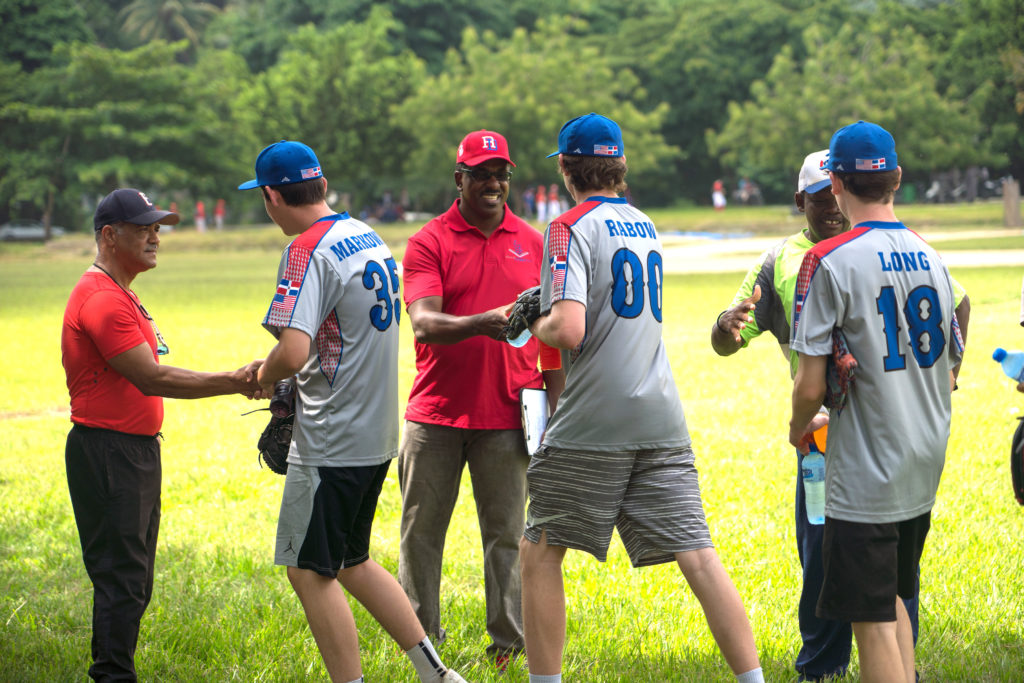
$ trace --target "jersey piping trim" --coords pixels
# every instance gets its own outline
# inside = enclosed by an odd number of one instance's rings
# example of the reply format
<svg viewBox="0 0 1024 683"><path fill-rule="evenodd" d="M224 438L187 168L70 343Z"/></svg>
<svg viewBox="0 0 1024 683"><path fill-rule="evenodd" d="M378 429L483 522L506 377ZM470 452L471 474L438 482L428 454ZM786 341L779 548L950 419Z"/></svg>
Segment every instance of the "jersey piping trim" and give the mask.
<svg viewBox="0 0 1024 683"><path fill-rule="evenodd" d="M601 202L625 203L625 199L621 198L589 198L568 211L562 214L551 222L565 224L568 228L579 222L586 214L600 207Z"/></svg>

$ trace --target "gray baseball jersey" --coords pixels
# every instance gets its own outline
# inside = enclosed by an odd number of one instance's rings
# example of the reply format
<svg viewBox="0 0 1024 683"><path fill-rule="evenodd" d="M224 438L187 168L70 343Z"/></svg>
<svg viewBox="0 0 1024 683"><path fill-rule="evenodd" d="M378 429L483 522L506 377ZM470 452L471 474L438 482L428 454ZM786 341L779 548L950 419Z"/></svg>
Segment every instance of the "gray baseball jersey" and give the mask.
<svg viewBox="0 0 1024 683"><path fill-rule="evenodd" d="M858 365L846 408L831 412L826 466L826 515L836 519L866 523L881 523L908 520L932 509L944 462L951 417L950 371L962 356L963 345L955 315L955 299L951 277L938 255L924 240L898 222L868 222L813 247L805 256L797 283L791 348L815 357L832 354L832 328L841 328Z"/></svg>
<svg viewBox="0 0 1024 683"><path fill-rule="evenodd" d="M662 306L663 262L661 245L653 221L622 198L594 197L552 221L545 235L545 258L550 267L541 270L541 313L547 313L555 302L567 299L586 305L586 335L578 348L562 352L567 381L544 437L544 444L557 448L596 451L617 451L685 447L691 442L662 338Z"/></svg>
<svg viewBox="0 0 1024 683"><path fill-rule="evenodd" d="M369 226L344 214L322 218L301 234L284 250L279 269L279 285L263 324L276 338L284 327L305 331L312 339L308 360L298 374L298 396L295 426L288 462L314 466L365 466L383 463L397 455L398 429L397 358L401 301L397 264L383 241Z"/></svg>

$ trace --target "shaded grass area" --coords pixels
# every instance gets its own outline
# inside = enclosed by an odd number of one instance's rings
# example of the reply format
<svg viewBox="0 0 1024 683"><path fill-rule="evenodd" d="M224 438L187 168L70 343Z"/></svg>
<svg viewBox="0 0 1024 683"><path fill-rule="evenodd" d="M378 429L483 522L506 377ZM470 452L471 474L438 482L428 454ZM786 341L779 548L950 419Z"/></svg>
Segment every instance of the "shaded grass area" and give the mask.
<svg viewBox="0 0 1024 683"><path fill-rule="evenodd" d="M255 405L241 398L224 397L199 401L166 400L162 526L155 595L143 623L137 662L143 679L185 681L270 681L327 680L315 644L282 569L272 566L273 538L283 479L257 466L255 441L267 414L240 415ZM91 588L83 568L64 475L67 395L60 363L59 328L66 297L89 257L46 258L7 254L0 264L0 329L7 351L0 387L0 681L81 680L88 665ZM922 567L921 637L917 662L924 681L1018 681L1024 666L1024 562L1019 551L1024 515L1011 496L1006 452L1023 400L989 357L993 347L1024 348L1018 317L1021 272L1014 268L961 269L954 273L972 296L971 325L946 467ZM785 362L772 338L765 337L732 358L718 358L707 341L717 313L730 301L741 276L736 273L665 277L665 339L695 445L708 520L719 552L746 603L768 680L796 680L791 664L800 645L795 615L799 584L792 507L796 464L786 440L790 384ZM581 681L727 681L733 679L713 644L697 601L671 565L633 571L617 539L604 566L581 553L569 553L565 567L569 614L566 679ZM159 268L138 278L135 289L154 315L172 350L167 363L209 370L237 367L269 349L272 339L259 325L273 289L278 252L274 249L175 250L167 239ZM448 538L442 590L445 627L450 633L441 655L473 681L526 681L522 661L499 678L486 658L482 556L470 487L466 480ZM355 605L367 681L413 681L411 665L367 614ZM383 491L372 543L375 558L393 571L397 567L400 500L393 471ZM414 374L411 332L403 315L400 394L403 404ZM855 663L847 680L859 680Z"/></svg>

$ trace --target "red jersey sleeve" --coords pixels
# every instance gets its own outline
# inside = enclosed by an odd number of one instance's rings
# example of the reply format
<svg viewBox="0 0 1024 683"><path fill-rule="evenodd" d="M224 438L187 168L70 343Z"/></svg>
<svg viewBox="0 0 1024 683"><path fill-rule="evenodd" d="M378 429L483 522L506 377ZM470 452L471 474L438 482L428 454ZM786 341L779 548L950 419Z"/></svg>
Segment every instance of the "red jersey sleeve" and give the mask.
<svg viewBox="0 0 1024 683"><path fill-rule="evenodd" d="M403 274L403 296L407 307L416 300L431 296L444 296L440 258L440 250L432 236L419 234L409 240L402 262Z"/></svg>

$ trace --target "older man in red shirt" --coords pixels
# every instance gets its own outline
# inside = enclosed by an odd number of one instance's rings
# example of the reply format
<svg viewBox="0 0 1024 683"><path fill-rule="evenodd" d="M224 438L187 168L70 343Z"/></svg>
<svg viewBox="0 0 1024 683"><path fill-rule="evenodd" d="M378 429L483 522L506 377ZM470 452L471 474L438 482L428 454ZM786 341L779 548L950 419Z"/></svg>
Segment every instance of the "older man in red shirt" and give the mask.
<svg viewBox="0 0 1024 683"><path fill-rule="evenodd" d="M97 256L72 291L64 315L61 345L71 403L72 428L67 438L65 458L69 490L81 542L84 564L94 586L92 659L89 676L98 681L136 681L134 655L142 616L152 595L155 556L160 516L161 463L159 435L164 415L162 397L197 398L239 392L251 397L261 391L254 377L261 360L232 372L198 372L159 364L158 358L170 352L154 321L129 286L137 275L156 266L160 224L177 224L178 214L160 210L140 191L124 187L109 194L99 203L94 219Z"/></svg>

